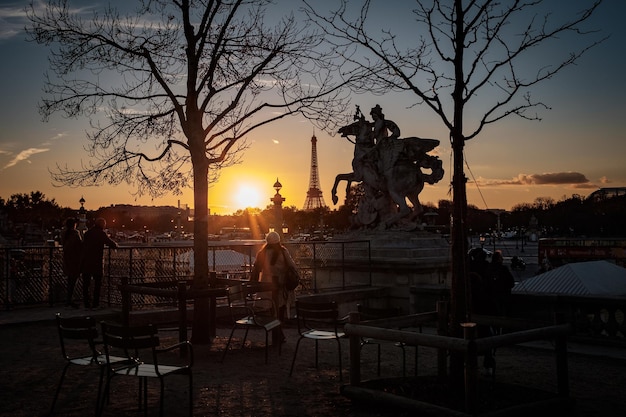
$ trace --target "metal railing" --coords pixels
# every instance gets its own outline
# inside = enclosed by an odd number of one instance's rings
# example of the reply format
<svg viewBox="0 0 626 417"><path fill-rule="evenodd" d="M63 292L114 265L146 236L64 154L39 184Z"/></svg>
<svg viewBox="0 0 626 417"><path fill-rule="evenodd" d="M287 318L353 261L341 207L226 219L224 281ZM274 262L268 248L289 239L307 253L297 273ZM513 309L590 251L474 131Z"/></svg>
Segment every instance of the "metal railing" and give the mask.
<svg viewBox="0 0 626 417"><path fill-rule="evenodd" d="M0 299L5 309L23 306L61 303L66 301L66 291L67 279L63 272L63 248L56 246L25 246L0 249ZM121 305L121 295L119 289L122 277L127 277L132 284L171 282L192 279L194 275L193 260L193 247L189 244L168 243L154 246L121 246L116 249L104 249L104 277L102 285L102 303L109 305ZM371 253L369 241L357 241L337 242L317 241L285 244L298 266L302 279L298 293L314 293L320 291L318 271L331 269L340 275L340 279L333 280L332 284L324 283L324 290L344 289L371 284L371 274L358 282L347 282L346 266L350 263L358 263L366 270L371 264ZM248 280L256 254L262 245L262 241L239 243L229 242L209 242L209 270L214 271L222 278ZM168 304L172 300L138 296L132 300L134 306ZM78 279L73 298L82 298L82 280Z"/></svg>

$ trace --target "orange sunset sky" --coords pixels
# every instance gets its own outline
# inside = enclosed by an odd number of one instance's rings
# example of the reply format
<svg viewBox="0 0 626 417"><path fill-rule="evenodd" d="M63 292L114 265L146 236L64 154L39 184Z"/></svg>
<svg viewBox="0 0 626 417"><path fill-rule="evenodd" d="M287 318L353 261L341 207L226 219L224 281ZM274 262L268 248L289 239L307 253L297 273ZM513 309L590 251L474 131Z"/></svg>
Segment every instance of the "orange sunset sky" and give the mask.
<svg viewBox="0 0 626 417"><path fill-rule="evenodd" d="M605 0L595 16L588 22L588 27L600 29L611 37L584 56L578 63L532 91L534 97L546 103L552 109L540 110L541 122L510 118L487 128L466 146L468 202L482 209L493 208L511 209L515 204L532 201L539 197L550 197L556 200L576 194L586 196L600 187L626 187L626 107L623 100L626 95L626 60L624 56L626 3L622 0ZM89 159L85 151L85 130L89 127L87 119L68 120L58 116L44 123L37 112L37 102L41 99L48 49L25 41L23 1L3 1L0 5L0 90L3 94L0 103L0 197L7 199L12 194L40 191L63 207L79 207L79 198L84 197L89 210L114 204L157 205L193 205L192 191L188 190L181 196L169 196L154 200L132 196L134 189L126 186L81 188L54 187L49 172L57 164L78 167ZM217 183L209 189L209 206L213 214L228 214L245 207L265 207L274 193L273 184L278 177L283 186L281 193L286 199L285 205L302 208L309 183L312 134L317 137L320 184L326 204L333 209L330 193L335 175L351 171L353 145L337 134L316 130L311 123L300 117L291 117L261 128L246 137L249 146L238 165L223 169ZM402 135L439 139L442 143L434 152L443 160L446 176L435 186L427 185L421 195L422 202L436 203L441 199L452 199L449 190L451 178L451 149L446 130L436 116L424 106L413 106L414 96L391 93L383 96L364 94L352 96L353 105L359 105L366 115L377 103L382 106L387 119L393 120L401 129ZM399 35L410 39L415 29L409 18L411 1L394 2L394 8L385 7L389 2L373 1L381 14L381 27L391 26ZM589 1L549 0L547 4L561 10L584 7ZM297 9L297 2L281 0L282 8ZM344 198L343 183L339 189L339 202ZM573 47L562 43L554 48ZM79 2L97 5L96 1ZM334 4L327 0L319 5Z"/></svg>

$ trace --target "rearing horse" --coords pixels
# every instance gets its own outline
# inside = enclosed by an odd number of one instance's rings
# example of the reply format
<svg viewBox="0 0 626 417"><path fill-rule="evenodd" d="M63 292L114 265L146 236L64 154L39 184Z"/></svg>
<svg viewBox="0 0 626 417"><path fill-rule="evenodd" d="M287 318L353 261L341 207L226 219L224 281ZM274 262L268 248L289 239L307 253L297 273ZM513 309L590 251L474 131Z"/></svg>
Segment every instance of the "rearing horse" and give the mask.
<svg viewBox="0 0 626 417"><path fill-rule="evenodd" d="M387 227L406 217L410 220L415 219L423 211L418 196L423 189L425 180L432 184L440 180L444 176L441 161L436 157L425 154L439 145L439 140L418 138L386 139L375 145L371 132L371 123L367 122L358 109L355 123L340 128L338 132L352 142L348 137L355 136L355 143L354 157L352 162L353 172L337 175L332 190L332 199L334 204L338 203L337 190L339 182L346 181L346 196L353 182L361 182L365 189L365 202L359 204L359 211L363 209L368 211L367 215L358 213L359 220L366 225L373 222L377 219ZM432 174L423 174L420 167L431 168ZM407 205L407 199L411 202L413 209ZM396 210L389 210L392 202ZM388 205L384 200L390 200Z"/></svg>

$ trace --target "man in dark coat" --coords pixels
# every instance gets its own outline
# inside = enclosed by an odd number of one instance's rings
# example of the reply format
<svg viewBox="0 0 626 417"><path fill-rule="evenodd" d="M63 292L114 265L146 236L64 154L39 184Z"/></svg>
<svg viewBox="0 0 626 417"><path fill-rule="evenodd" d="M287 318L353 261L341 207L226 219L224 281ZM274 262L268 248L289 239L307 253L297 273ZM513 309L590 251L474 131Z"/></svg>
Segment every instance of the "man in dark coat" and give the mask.
<svg viewBox="0 0 626 417"><path fill-rule="evenodd" d="M102 218L98 218L93 227L86 232L83 241L83 249L81 263L81 269L83 280L83 296L85 308L99 308L100 293L103 275L103 261L104 245L114 248L118 247L117 243L110 239L104 230L106 227L106 221ZM90 286L92 278L94 282L93 295L93 303L91 303L89 298Z"/></svg>
<svg viewBox="0 0 626 417"><path fill-rule="evenodd" d="M68 280L66 304L68 307L77 308L78 306L73 300L73 295L76 283L80 275L80 262L82 254L82 238L79 231L76 229L77 221L75 218L68 218L66 221L66 227L62 235L63 255L63 270Z"/></svg>

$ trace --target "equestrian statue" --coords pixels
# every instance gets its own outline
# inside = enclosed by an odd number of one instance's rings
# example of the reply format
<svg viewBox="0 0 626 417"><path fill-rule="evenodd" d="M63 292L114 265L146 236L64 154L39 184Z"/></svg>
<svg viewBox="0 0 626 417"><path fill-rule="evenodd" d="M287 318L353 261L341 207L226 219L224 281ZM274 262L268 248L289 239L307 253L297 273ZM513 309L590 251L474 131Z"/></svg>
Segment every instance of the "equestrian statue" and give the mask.
<svg viewBox="0 0 626 417"><path fill-rule="evenodd" d="M427 154L439 145L439 140L413 137L400 138L400 129L393 121L385 119L381 106L377 105L370 112L374 122L367 121L357 105L353 124L339 128L339 133L355 145L352 164L353 172L337 175L332 191L333 204L337 204L337 186L342 181L346 181L346 196L348 196L352 183L360 183L363 189L354 218L354 226L384 229L399 228L410 230L419 227L418 221L423 210L418 197L424 187L424 183L435 184L443 178L444 172L440 158ZM429 169L430 173L423 172L422 168ZM355 136L353 141L349 136Z"/></svg>

